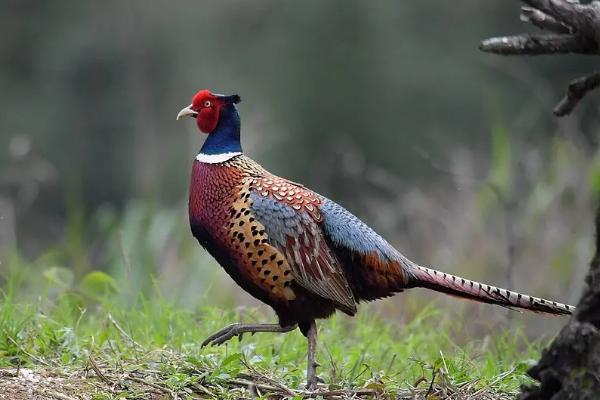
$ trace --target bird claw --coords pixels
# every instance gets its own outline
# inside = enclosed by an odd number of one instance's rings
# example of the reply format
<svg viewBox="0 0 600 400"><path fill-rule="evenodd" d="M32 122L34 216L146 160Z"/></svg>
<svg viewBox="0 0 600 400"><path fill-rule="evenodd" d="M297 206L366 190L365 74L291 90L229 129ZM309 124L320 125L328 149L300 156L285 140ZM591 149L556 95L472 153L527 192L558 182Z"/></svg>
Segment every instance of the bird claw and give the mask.
<svg viewBox="0 0 600 400"><path fill-rule="evenodd" d="M247 333L253 335L258 332L268 332L281 333L288 332L296 328L296 324L284 327L277 324L250 324L236 323L225 327L210 336L202 342L201 347L204 347L208 345L219 345L231 339L236 336L238 336L240 341L242 340L243 334Z"/></svg>
<svg viewBox="0 0 600 400"><path fill-rule="evenodd" d="M207 339L202 342L201 347L204 347L208 345L220 345L231 339L236 336L238 336L241 342L244 331L240 331L240 324L231 324L209 336Z"/></svg>
<svg viewBox="0 0 600 400"><path fill-rule="evenodd" d="M325 382L321 377L317 376L313 376L311 379L307 380L307 383L305 387L306 390L311 391L317 390L318 388L319 383L325 383Z"/></svg>
<svg viewBox="0 0 600 400"><path fill-rule="evenodd" d="M313 391L317 389L318 389L319 382L320 383L325 383L325 382L322 378L317 375L316 374L316 368L320 366L320 364L315 361L316 362L313 362L307 377L307 382L306 387L305 385L306 390Z"/></svg>

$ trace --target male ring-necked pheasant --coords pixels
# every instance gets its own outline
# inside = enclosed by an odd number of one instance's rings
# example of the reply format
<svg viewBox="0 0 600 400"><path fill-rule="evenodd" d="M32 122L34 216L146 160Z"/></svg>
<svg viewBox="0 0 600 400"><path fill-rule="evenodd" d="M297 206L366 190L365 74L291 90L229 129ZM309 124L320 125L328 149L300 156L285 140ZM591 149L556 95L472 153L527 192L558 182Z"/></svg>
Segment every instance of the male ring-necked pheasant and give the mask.
<svg viewBox="0 0 600 400"><path fill-rule="evenodd" d="M195 95L191 104L180 111L176 119L186 116L195 117L198 128L208 136L193 164L189 200L189 215L192 233L242 289L274 308L279 318L279 324L233 324L213 334L202 345L219 344L246 332L288 332L298 327L308 340L307 388L312 389L317 385L315 354L317 332L315 319L330 317L337 309L351 316L357 312L357 303L387 297L409 288L421 287L481 302L552 314L572 314L573 306L513 292L420 266L410 261L373 230L343 207L303 186L272 174L243 154L240 142L240 119L235 106L240 100L238 95L224 96L203 89Z"/></svg>

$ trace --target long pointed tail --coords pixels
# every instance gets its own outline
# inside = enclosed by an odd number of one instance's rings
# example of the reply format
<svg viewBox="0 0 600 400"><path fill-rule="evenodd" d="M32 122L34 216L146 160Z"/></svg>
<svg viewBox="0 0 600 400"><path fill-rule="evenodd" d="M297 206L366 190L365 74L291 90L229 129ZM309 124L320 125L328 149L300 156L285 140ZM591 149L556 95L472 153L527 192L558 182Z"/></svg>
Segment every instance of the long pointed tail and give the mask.
<svg viewBox="0 0 600 400"><path fill-rule="evenodd" d="M424 267L413 265L412 271L411 287L421 287L426 288L456 296L486 303L495 304L510 308L520 308L536 312L540 312L552 314L571 314L575 310L574 306L568 305L515 292L489 285L473 281L467 279Z"/></svg>

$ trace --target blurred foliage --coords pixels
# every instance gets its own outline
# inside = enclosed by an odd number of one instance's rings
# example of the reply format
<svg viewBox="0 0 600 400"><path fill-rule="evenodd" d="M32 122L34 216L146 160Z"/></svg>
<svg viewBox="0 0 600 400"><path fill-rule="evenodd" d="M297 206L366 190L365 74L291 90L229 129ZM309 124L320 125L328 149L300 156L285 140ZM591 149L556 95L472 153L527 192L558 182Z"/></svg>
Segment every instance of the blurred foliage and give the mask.
<svg viewBox="0 0 600 400"><path fill-rule="evenodd" d="M518 5L498 0L451 2L427 0L416 2L381 1L376 3L354 0L279 2L270 0L213 2L146 0L92 2L9 0L0 3L0 230L0 287L10 290L6 277L23 269L45 278L55 293L70 293L77 305L116 289L128 304L155 293L156 285L181 304L196 304L204 295L223 307L249 301L199 247L189 232L185 208L190 163L203 139L190 121L176 122L174 116L200 87L241 95L242 139L246 152L274 172L303 183L350 208L414 261L534 294L572 302L578 298L590 255L592 198L600 193L600 155L596 148L598 127L597 106L593 95L570 117L557 121L550 112L570 79L593 68L584 57L516 59L481 54L476 48L480 38L528 29L518 24ZM431 296L407 294L384 302L380 310L395 317L416 315ZM469 329L487 332L503 320L501 309L492 316L486 307L470 322ZM548 332L553 322L535 317L514 316L532 321L528 333ZM24 283L34 297L49 293L26 279Z"/></svg>
<svg viewBox="0 0 600 400"><path fill-rule="evenodd" d="M468 0L459 5L436 1L367 3L356 0L281 2L269 0L198 3L188 0L176 4L163 0L106 1L102 2L11 0L0 3L0 153L0 189L12 198L26 186L36 185L39 194L28 208L20 197L17 203L19 242L29 253L39 254L50 239L61 233L65 218L84 218L105 203L124 208L129 198L142 196L169 205L185 198L190 160L201 143L192 123L175 123L174 116L198 88L208 87L224 93L239 92L242 96L243 139L248 152L272 169L337 198L358 204L354 183L344 178L335 164L336 155L354 149L363 160L400 176L404 184L440 180L439 172L423 159L423 152L445 165L452 150L463 145L482 155L477 164L487 165L489 121L503 115L506 130L539 144L558 128L549 110L568 79L590 65L581 57L567 64L558 59L528 60L503 59L478 52L477 41L490 35L522 29L517 19L518 6L498 0ZM587 101L575 121L588 121L595 112ZM23 137L29 145L23 152Z"/></svg>

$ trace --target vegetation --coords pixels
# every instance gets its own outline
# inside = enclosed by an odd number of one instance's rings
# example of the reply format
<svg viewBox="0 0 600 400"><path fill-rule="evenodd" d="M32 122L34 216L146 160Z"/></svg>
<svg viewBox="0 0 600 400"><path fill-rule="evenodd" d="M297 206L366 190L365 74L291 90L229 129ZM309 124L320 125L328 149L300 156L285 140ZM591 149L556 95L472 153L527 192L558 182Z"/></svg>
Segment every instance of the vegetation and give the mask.
<svg viewBox="0 0 600 400"><path fill-rule="evenodd" d="M63 377L63 383L46 389L79 396L87 394L95 399L145 398L155 392L163 396L233 398L250 397L252 391L264 395L272 393L300 398L306 357L305 340L298 331L283 335L261 334L229 342L226 346L201 349L200 344L205 337L225 324L240 321L265 321L271 318L254 309L220 310L209 306L206 300L196 307L182 307L165 299L157 283L149 295L140 295L133 304L126 305L130 295L122 295L126 286L120 288L109 276L99 272L90 273L76 285L49 296L56 286L55 275L51 270L44 274L47 283L45 293L32 303L18 300L33 270L25 268L11 277L3 291L0 314L0 376L15 375L17 369L44 371L51 376ZM364 308L355 321L339 315L321 324L320 373L326 384L322 391L356 391L380 393L384 398L430 392L440 395L461 392L509 399L527 379L524 374L531 362L539 356L540 343L530 343L518 329L511 329L480 341L460 339L461 345L455 343L461 336L461 325L430 306L405 325L385 320ZM37 390L44 393L44 384L40 383Z"/></svg>

